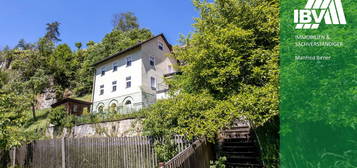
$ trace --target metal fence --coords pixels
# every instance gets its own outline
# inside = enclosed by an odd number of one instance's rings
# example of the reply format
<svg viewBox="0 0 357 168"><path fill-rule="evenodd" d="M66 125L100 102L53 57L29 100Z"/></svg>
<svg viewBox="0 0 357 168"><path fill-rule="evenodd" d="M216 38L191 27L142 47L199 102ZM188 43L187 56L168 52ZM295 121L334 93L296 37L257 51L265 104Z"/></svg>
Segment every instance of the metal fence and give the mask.
<svg viewBox="0 0 357 168"><path fill-rule="evenodd" d="M210 166L209 162L214 159L212 144L209 143L205 140L197 140L192 144L190 145L170 160L163 165L160 165L161 168L209 168Z"/></svg>
<svg viewBox="0 0 357 168"><path fill-rule="evenodd" d="M11 160L12 160L11 164L21 167L48 168L119 168L153 168L158 166L157 154L154 151L154 139L150 137L142 136L137 137L115 137L93 138L70 138L46 140L38 140L31 143L15 149L10 152ZM184 140L183 137L177 136L173 139L179 151L181 151L187 147L189 142Z"/></svg>

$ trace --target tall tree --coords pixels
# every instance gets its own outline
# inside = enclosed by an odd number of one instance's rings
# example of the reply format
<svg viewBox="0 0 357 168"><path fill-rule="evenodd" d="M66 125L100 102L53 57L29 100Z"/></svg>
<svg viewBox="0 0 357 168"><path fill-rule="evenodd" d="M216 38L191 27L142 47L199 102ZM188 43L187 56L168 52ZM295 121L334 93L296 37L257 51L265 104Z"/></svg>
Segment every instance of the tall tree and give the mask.
<svg viewBox="0 0 357 168"><path fill-rule="evenodd" d="M114 28L114 30L128 31L130 30L139 28L139 25L137 21L137 17L131 12L127 12L125 13L115 14L113 17L112 23Z"/></svg>
<svg viewBox="0 0 357 168"><path fill-rule="evenodd" d="M152 106L144 123L148 131L154 134L157 129L161 127L163 118L170 118L172 122L166 125L164 129L172 129L172 132L193 137L196 136L213 137L218 130L230 124L232 120L243 117L251 121L258 126L278 114L278 78L279 44L279 6L277 0L251 0L247 1L225 0L216 0L212 3L205 1L195 0L194 4L200 10L200 16L194 24L195 31L190 38L183 39L185 47L176 47L173 56L185 64L178 67L183 73L168 81L176 96L169 100L165 100ZM209 97L210 101L200 98L205 102L196 101L196 107L191 100L196 97ZM209 101L210 106L199 106ZM161 107L171 106L174 110ZM154 117L156 114L162 117Z"/></svg>
<svg viewBox="0 0 357 168"><path fill-rule="evenodd" d="M55 22L49 23L47 23L46 33L45 38L46 39L50 41L57 42L62 40L59 38L60 34L59 29L60 23L56 21Z"/></svg>
<svg viewBox="0 0 357 168"><path fill-rule="evenodd" d="M33 46L31 43L27 43L24 39L20 39L18 43L15 47L16 49L25 50L31 49Z"/></svg>

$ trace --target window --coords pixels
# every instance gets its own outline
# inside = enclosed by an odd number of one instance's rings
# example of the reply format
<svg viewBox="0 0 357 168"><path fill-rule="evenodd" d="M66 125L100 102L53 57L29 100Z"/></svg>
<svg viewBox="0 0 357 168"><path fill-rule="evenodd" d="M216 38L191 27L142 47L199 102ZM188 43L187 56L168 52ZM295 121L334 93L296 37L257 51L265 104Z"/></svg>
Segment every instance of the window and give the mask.
<svg viewBox="0 0 357 168"><path fill-rule="evenodd" d="M170 65L168 65L168 73L172 73L172 66Z"/></svg>
<svg viewBox="0 0 357 168"><path fill-rule="evenodd" d="M75 103L75 105L73 105L73 111L71 112L76 113L78 112L78 107Z"/></svg>
<svg viewBox="0 0 357 168"><path fill-rule="evenodd" d="M161 50L163 50L163 45L160 41L158 44L158 48Z"/></svg>
<svg viewBox="0 0 357 168"><path fill-rule="evenodd" d="M105 74L105 67L102 67L101 70L101 76L104 76Z"/></svg>
<svg viewBox="0 0 357 168"><path fill-rule="evenodd" d="M117 81L113 81L112 84L112 92L115 92L117 89Z"/></svg>
<svg viewBox="0 0 357 168"><path fill-rule="evenodd" d="M127 100L124 105L125 105L125 107L130 109L132 106L132 102L129 100Z"/></svg>
<svg viewBox="0 0 357 168"><path fill-rule="evenodd" d="M152 89L156 89L156 79L153 77L150 78L151 87Z"/></svg>
<svg viewBox="0 0 357 168"><path fill-rule="evenodd" d="M132 57L130 56L126 58L126 66L131 66L132 62Z"/></svg>
<svg viewBox="0 0 357 168"><path fill-rule="evenodd" d="M117 71L118 65L118 63L113 63L113 72Z"/></svg>
<svg viewBox="0 0 357 168"><path fill-rule="evenodd" d="M155 57L154 56L150 56L149 61L149 62L151 66L155 66Z"/></svg>
<svg viewBox="0 0 357 168"><path fill-rule="evenodd" d="M104 85L100 85L100 95L103 95L104 93Z"/></svg>
<svg viewBox="0 0 357 168"><path fill-rule="evenodd" d="M115 113L113 112L117 112L117 104L116 103L112 103L110 107L110 112Z"/></svg>
<svg viewBox="0 0 357 168"><path fill-rule="evenodd" d="M100 105L98 108L98 112L101 113L105 112L104 111L104 105Z"/></svg>
<svg viewBox="0 0 357 168"><path fill-rule="evenodd" d="M126 77L126 88L130 88L131 86L131 76L127 76L129 77Z"/></svg>

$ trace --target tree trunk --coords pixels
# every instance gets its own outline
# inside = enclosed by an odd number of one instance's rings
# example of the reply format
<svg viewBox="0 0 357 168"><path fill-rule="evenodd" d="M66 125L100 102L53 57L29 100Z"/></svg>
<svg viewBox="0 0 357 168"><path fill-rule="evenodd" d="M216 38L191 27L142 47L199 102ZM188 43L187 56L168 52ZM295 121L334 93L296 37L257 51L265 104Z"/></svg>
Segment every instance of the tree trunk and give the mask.
<svg viewBox="0 0 357 168"><path fill-rule="evenodd" d="M32 111L33 119L36 120L36 114L35 105L37 104L33 103L32 104Z"/></svg>

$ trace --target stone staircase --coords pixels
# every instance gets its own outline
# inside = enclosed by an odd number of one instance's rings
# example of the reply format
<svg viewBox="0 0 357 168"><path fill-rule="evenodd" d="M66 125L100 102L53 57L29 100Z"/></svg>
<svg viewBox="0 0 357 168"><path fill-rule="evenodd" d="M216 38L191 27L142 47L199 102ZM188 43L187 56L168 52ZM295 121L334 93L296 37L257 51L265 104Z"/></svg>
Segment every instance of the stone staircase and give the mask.
<svg viewBox="0 0 357 168"><path fill-rule="evenodd" d="M220 133L218 147L218 157L223 156L227 158L226 164L227 168L263 168L263 166L260 157L260 152L259 147L254 134L248 122L246 121L237 121L232 127L228 129L224 130Z"/></svg>

